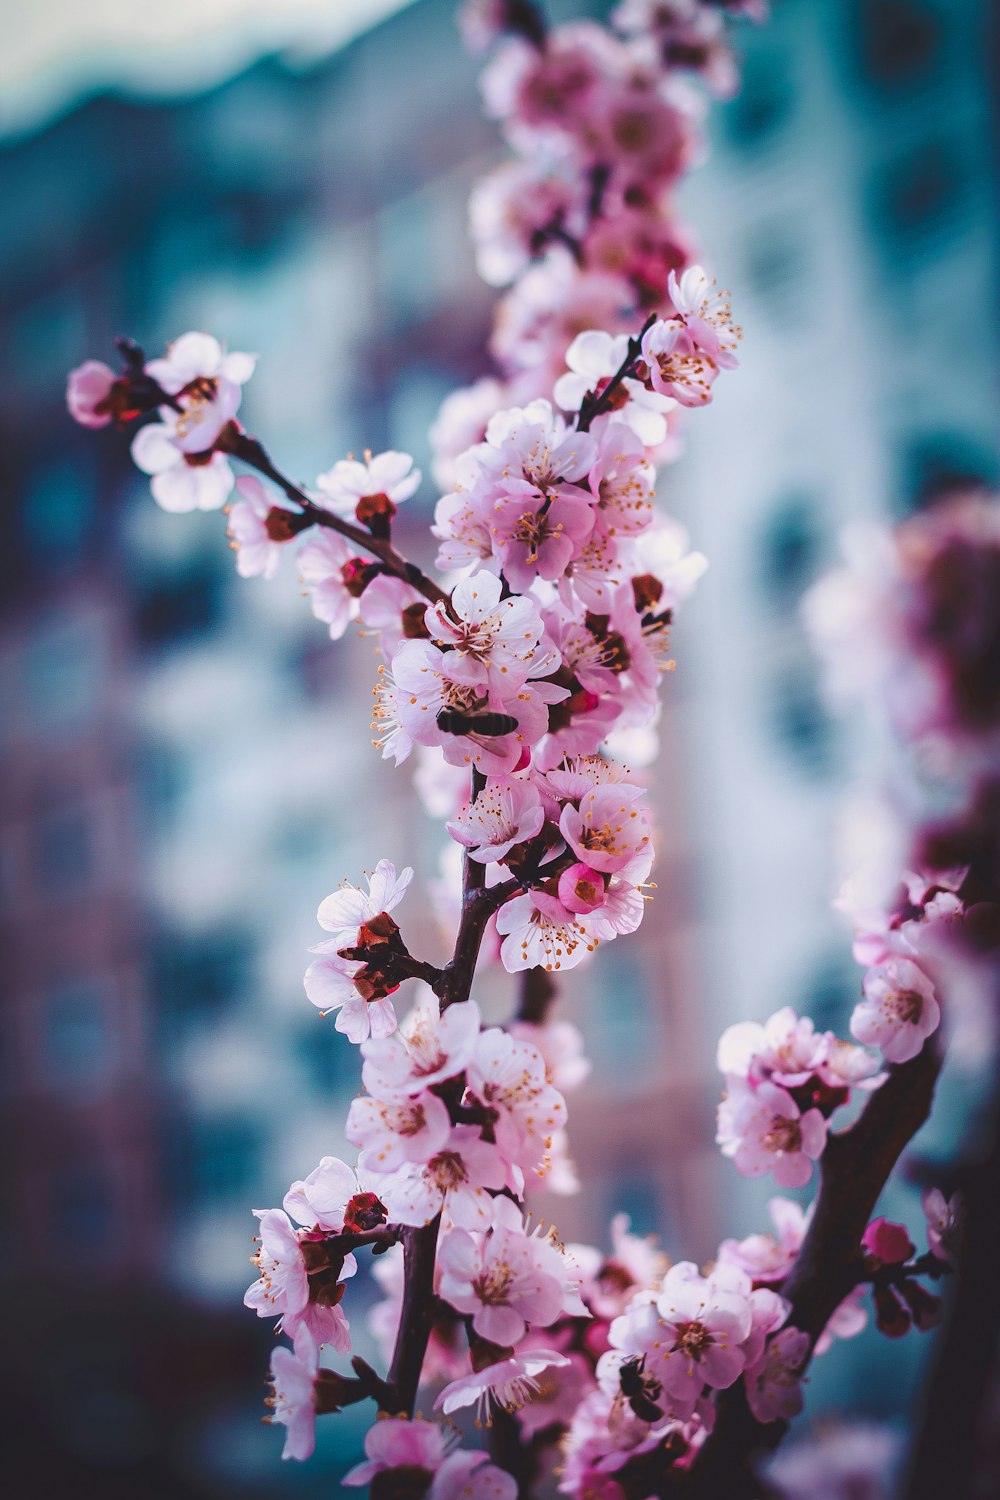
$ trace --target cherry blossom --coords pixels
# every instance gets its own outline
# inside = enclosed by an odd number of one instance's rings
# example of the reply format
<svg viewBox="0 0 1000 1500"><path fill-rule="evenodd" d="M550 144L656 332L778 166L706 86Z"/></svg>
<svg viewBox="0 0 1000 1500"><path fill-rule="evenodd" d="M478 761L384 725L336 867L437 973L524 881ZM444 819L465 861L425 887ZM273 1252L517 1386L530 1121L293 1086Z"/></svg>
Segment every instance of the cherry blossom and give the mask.
<svg viewBox="0 0 1000 1500"><path fill-rule="evenodd" d="M151 476L151 492L162 509L176 513L217 509L225 503L234 485L233 471L225 455L208 447L205 451L186 452L174 436L173 425L164 423L143 426L136 434L132 444L132 457L138 468Z"/></svg>
<svg viewBox="0 0 1000 1500"><path fill-rule="evenodd" d="M641 1354L668 1398L671 1412L685 1417L692 1412L704 1385L723 1390L734 1383L742 1371L746 1361L743 1345L752 1329L751 1284L739 1271L721 1278L702 1278L692 1264L684 1261L669 1269L657 1294L648 1300L639 1296L611 1328L612 1343L626 1354Z"/></svg>
<svg viewBox="0 0 1000 1500"><path fill-rule="evenodd" d="M418 1095L406 1095L385 1099L366 1095L352 1100L346 1125L347 1138L362 1151L358 1162L363 1170L374 1172L390 1172L407 1162L425 1163L445 1147L451 1132L451 1121L447 1107L436 1094L424 1092Z"/></svg>
<svg viewBox="0 0 1000 1500"><path fill-rule="evenodd" d="M347 1228L358 1229L360 1217L367 1215L378 1221L385 1218L384 1212L370 1193L363 1188L355 1170L339 1158L325 1155L315 1169L304 1179L292 1183L282 1203L285 1213L305 1226L338 1233ZM362 1227L372 1227L368 1222Z"/></svg>
<svg viewBox="0 0 1000 1500"><path fill-rule="evenodd" d="M431 1500L516 1500L516 1483L512 1478L490 1463L485 1452L449 1449L451 1442L436 1425L419 1419L389 1418L370 1427L365 1439L366 1460L349 1471L342 1481L345 1486L357 1487L370 1484L379 1474L397 1475L407 1494Z"/></svg>
<svg viewBox="0 0 1000 1500"><path fill-rule="evenodd" d="M880 1047L890 1062L905 1062L919 1053L928 1036L935 1032L940 1022L940 1011L933 983L916 964L906 958L891 958L868 971L863 982L864 999L854 1010L851 1020L851 1032L861 1042Z"/></svg>
<svg viewBox="0 0 1000 1500"><path fill-rule="evenodd" d="M491 683L501 689L505 680L518 683L526 679L535 663L537 645L542 633L542 622L532 599L515 597L501 598L502 584L496 575L484 572L459 582L452 592L449 609L440 604L429 607L425 618L428 630L435 641L454 650L459 661L450 664L451 676L458 678L462 676L471 684L478 682Z"/></svg>
<svg viewBox="0 0 1000 1500"><path fill-rule="evenodd" d="M463 1072L471 1060L481 1028L481 1016L477 1005L471 1001L454 1004L442 1012L435 996L414 1009L392 1037L384 1040L373 1039L362 1046L364 1061L362 1073L365 1086L376 1098L419 1095L439 1083Z"/></svg>
<svg viewBox="0 0 1000 1500"><path fill-rule="evenodd" d="M731 1157L742 1176L757 1177L771 1171L778 1186L799 1187L809 1181L813 1171L813 1163L822 1153L826 1140L826 1124L820 1111L814 1108L801 1111L789 1092L771 1083L762 1083L753 1091L734 1088L720 1106L718 1140L724 1155Z"/></svg>
<svg viewBox="0 0 1000 1500"><path fill-rule="evenodd" d="M435 1402L435 1409L448 1416L457 1411L471 1406L476 1408L479 1420L488 1423L493 1409L514 1412L530 1400L538 1388L539 1378L547 1370L568 1366L570 1362L567 1356L553 1349L533 1348L485 1366L480 1370L452 1381L441 1391Z"/></svg>
<svg viewBox="0 0 1000 1500"><path fill-rule="evenodd" d="M449 1222L464 1228L481 1228L489 1222L492 1210L492 1199L488 1190L498 1190L505 1186L507 1174L505 1162L497 1146L484 1140L474 1126L458 1125L453 1127L445 1145L422 1164L408 1164L387 1175L380 1193L393 1223L425 1225L442 1212ZM375 1164L373 1157L367 1160L370 1167Z"/></svg>
<svg viewBox="0 0 1000 1500"><path fill-rule="evenodd" d="M268 580L273 577L279 565L282 547L291 539L292 531L283 536L281 522L283 513L291 517L297 513L284 506L275 504L268 495L261 481L252 475L243 475L234 482L238 498L230 507L228 531L236 551L236 566L241 577L260 576ZM278 525L268 525L272 512L278 519Z"/></svg>
<svg viewBox="0 0 1000 1500"><path fill-rule="evenodd" d="M513 1037L495 1027L480 1033L467 1069L468 1089L489 1109L498 1113L493 1127L497 1140L508 1160L541 1176L546 1171L546 1154L555 1133L565 1125L567 1114L564 1098L550 1081L543 1056L530 1041Z"/></svg>
<svg viewBox="0 0 1000 1500"><path fill-rule="evenodd" d="M362 927L377 917L392 912L402 899L413 877L413 869L408 866L398 873L392 862L384 859L378 862L373 873L368 878L368 890L364 891L344 881L336 891L324 899L316 914L320 925L334 934L329 944L318 945L310 950L324 952L329 948L353 946L357 944Z"/></svg>
<svg viewBox="0 0 1000 1500"><path fill-rule="evenodd" d="M315 1450L315 1390L318 1371L318 1352L313 1344L299 1352L280 1345L271 1354L271 1395L267 1400L272 1414L266 1419L283 1425L287 1430L281 1458L305 1461Z"/></svg>
<svg viewBox="0 0 1000 1500"><path fill-rule="evenodd" d="M595 949L597 941L577 917L562 908L559 902L533 891L504 904L496 919L497 930L504 940L501 946L501 959L508 972L516 972L535 967L556 970L573 968Z"/></svg>
<svg viewBox="0 0 1000 1500"><path fill-rule="evenodd" d="M343 538L325 528L316 528L297 554L297 563L301 580L310 597L313 615L329 626L330 639L340 639L359 610L357 595L350 581L355 564L351 550Z"/></svg>
<svg viewBox="0 0 1000 1500"><path fill-rule="evenodd" d="M391 519L397 506L413 495L419 486L421 477L420 471L413 468L412 456L404 453L389 451L374 455L366 453L362 462L352 458L339 461L329 470L317 477L315 487L317 501L338 515L356 518L366 524L380 510Z"/></svg>
<svg viewBox="0 0 1000 1500"><path fill-rule="evenodd" d="M800 1329L787 1326L770 1339L761 1358L745 1372L747 1401L754 1416L759 1422L766 1423L780 1419L789 1421L802 1410L804 1402L799 1372L808 1355L810 1343L809 1335Z"/></svg>
<svg viewBox="0 0 1000 1500"><path fill-rule="evenodd" d="M642 339L642 357L648 369L652 389L684 406L693 407L707 404L712 398L712 386L718 374L718 367L709 354L697 346L688 330L680 320L659 320L647 330Z"/></svg>
<svg viewBox="0 0 1000 1500"><path fill-rule="evenodd" d="M165 357L146 362L145 372L170 396L175 398L182 409L178 413L171 407L161 407L161 414L174 442L185 454L198 455L211 448L228 422L234 417L240 405L242 385L252 376L257 356L243 353L226 353L213 335L190 331L169 344Z"/></svg>
<svg viewBox="0 0 1000 1500"><path fill-rule="evenodd" d="M731 307L727 293L715 290L716 284L699 265L691 265L679 277L672 271L668 278L668 291L677 317L683 324L696 347L709 355L719 367L734 367L737 363L735 353L743 331L733 323Z"/></svg>
<svg viewBox="0 0 1000 1500"><path fill-rule="evenodd" d="M628 338L625 334L615 335L596 329L579 334L567 349L565 358L568 371L554 385L555 399L564 411L577 412L585 396L592 392L600 393L624 362L627 354ZM638 379L626 377L621 384L621 395L613 407L614 426L621 424L630 429L645 447L655 447L664 441L667 431L664 414L673 404L670 398L649 390Z"/></svg>
<svg viewBox="0 0 1000 1500"><path fill-rule="evenodd" d="M883 1217L879 1217L869 1223L862 1238L862 1246L869 1256L883 1265L899 1264L908 1260L914 1253L915 1248L904 1225L890 1221Z"/></svg>
<svg viewBox="0 0 1000 1500"><path fill-rule="evenodd" d="M66 401L69 412L79 424L92 429L98 429L109 425L113 419L110 397L117 378L113 370L105 363L91 359L70 372L67 383Z"/></svg>
<svg viewBox="0 0 1000 1500"><path fill-rule="evenodd" d="M254 1211L261 1223L260 1248L254 1260L260 1271L259 1279L250 1286L244 1296L245 1305L256 1310L258 1317L281 1316L283 1330L300 1345L300 1332L305 1329L307 1337L318 1345L326 1342L343 1351L350 1348L347 1320L339 1303L339 1283L357 1272L353 1255L339 1257L333 1285L310 1280L303 1252L303 1242L284 1211L274 1209Z"/></svg>
<svg viewBox="0 0 1000 1500"><path fill-rule="evenodd" d="M485 785L478 791L475 801L464 805L455 817L446 824L448 831L456 841L468 848L470 857L482 863L502 861L516 845L528 841L539 832L544 821L544 811L538 790L532 783L516 778L487 778Z"/></svg>
<svg viewBox="0 0 1000 1500"><path fill-rule="evenodd" d="M553 1323L563 1310L563 1281L546 1269L536 1252L546 1246L523 1232L518 1210L509 1205L518 1222L512 1229L501 1219L488 1234L475 1236L458 1227L447 1232L440 1245L439 1259L442 1270L440 1295L462 1314L471 1315L474 1332L499 1347L515 1346L530 1326L545 1327Z"/></svg>
<svg viewBox="0 0 1000 1500"><path fill-rule="evenodd" d="M953 1268L957 1263L961 1240L962 1212L961 1198L957 1193L948 1201L938 1188L926 1189L921 1197L921 1204L927 1223L927 1241L930 1251L937 1259Z"/></svg>
<svg viewBox="0 0 1000 1500"><path fill-rule="evenodd" d="M603 785L589 789L575 806L569 802L563 809L559 826L567 842L584 864L599 872L610 874L621 870L637 857L645 853L650 843L648 808L643 805L644 792L642 788L623 785Z"/></svg>

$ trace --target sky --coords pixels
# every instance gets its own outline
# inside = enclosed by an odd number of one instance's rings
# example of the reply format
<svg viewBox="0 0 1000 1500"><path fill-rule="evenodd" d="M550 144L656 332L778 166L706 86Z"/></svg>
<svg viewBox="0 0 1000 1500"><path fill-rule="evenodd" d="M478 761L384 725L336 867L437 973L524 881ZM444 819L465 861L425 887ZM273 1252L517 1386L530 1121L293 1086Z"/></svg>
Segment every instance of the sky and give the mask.
<svg viewBox="0 0 1000 1500"><path fill-rule="evenodd" d="M112 88L160 94L198 90L227 77L261 54L279 50L304 60L328 53L413 0L84 0L0 0L0 136L32 131L91 92Z"/></svg>

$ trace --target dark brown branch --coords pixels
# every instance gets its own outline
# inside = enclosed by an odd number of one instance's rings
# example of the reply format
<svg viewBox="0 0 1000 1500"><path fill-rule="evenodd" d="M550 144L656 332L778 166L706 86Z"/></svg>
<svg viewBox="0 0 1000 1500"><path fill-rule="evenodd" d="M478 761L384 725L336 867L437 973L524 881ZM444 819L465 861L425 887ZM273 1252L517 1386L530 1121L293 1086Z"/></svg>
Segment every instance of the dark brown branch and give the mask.
<svg viewBox="0 0 1000 1500"><path fill-rule="evenodd" d="M361 527L346 521L313 502L307 495L276 467L260 441L232 426L225 431L219 447L271 480L302 510L310 522L333 530L379 559L385 571L411 585L432 603L449 603L449 596L417 566L404 558L388 540L376 537Z"/></svg>
<svg viewBox="0 0 1000 1500"><path fill-rule="evenodd" d="M852 1127L829 1138L821 1163L819 1192L810 1226L795 1263L780 1291L792 1304L786 1325L806 1330L814 1346L836 1308L864 1276L861 1240L878 1198L898 1158L928 1116L942 1059L935 1038L930 1039L915 1059L889 1068L889 1075ZM719 1399L717 1422L694 1464L684 1493L710 1500L725 1493L727 1500L747 1500L762 1493L751 1469L755 1456L776 1446L785 1432L786 1423L760 1424L751 1416L740 1381Z"/></svg>
<svg viewBox="0 0 1000 1500"><path fill-rule="evenodd" d="M994 1099L993 1135L975 1162L959 1177L965 1212L965 1234L958 1270L956 1298L938 1344L920 1419L915 1428L915 1441L901 1500L935 1500L942 1495L963 1496L975 1493L984 1447L991 1440L997 1352L1000 1335L1000 1278L997 1274L997 1246L1000 1241L1000 1108Z"/></svg>
<svg viewBox="0 0 1000 1500"><path fill-rule="evenodd" d="M464 895L461 921L453 958L441 973L440 980L434 987L443 1009L454 1003L467 1000L470 994L479 952L486 926L491 916L521 889L520 881L510 880L498 886L468 888Z"/></svg>
<svg viewBox="0 0 1000 1500"><path fill-rule="evenodd" d="M518 1008L516 1015L516 1020L539 1024L545 1023L548 1012L558 993L556 984L549 972L538 967L522 971Z"/></svg>
<svg viewBox="0 0 1000 1500"><path fill-rule="evenodd" d="M641 352L642 338L657 319L657 313L649 314L638 335L630 338L625 356L617 369L603 389L589 392L582 401L576 424L578 430L586 432L596 418L611 408L613 400L624 379L634 374Z"/></svg>

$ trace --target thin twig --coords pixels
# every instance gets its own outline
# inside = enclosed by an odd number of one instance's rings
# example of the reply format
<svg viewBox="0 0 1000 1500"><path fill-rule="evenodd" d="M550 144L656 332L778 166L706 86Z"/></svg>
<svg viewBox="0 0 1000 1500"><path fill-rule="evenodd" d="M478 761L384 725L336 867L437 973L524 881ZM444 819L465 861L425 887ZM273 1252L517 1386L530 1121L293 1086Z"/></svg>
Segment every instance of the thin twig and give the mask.
<svg viewBox="0 0 1000 1500"><path fill-rule="evenodd" d="M597 417L611 408L614 397L623 381L635 372L635 368L641 354L642 339L657 320L657 313L649 314L638 335L629 339L625 357L603 390L589 392L582 401L576 424L578 430L586 432Z"/></svg>

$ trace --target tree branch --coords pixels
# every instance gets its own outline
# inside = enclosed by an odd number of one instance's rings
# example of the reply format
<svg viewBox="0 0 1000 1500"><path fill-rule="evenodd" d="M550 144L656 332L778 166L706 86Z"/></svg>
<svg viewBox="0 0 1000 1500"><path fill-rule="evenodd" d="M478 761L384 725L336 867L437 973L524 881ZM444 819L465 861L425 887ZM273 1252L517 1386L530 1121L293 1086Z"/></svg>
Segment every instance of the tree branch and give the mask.
<svg viewBox="0 0 1000 1500"><path fill-rule="evenodd" d="M942 1059L934 1036L913 1060L889 1067L889 1075L852 1127L829 1138L820 1166L820 1188L809 1230L781 1293L792 1305L786 1324L808 1332L813 1347L838 1306L863 1276L861 1239L883 1187L902 1152L928 1116ZM787 1427L783 1422L761 1425L751 1416L741 1380L719 1398L717 1423L695 1461L683 1493L712 1500L725 1493L727 1500L749 1500L763 1493L751 1470L755 1456L778 1445Z"/></svg>
<svg viewBox="0 0 1000 1500"><path fill-rule="evenodd" d="M405 559L387 539L376 537L361 527L346 521L312 501L304 492L276 467L260 441L239 429L234 427L226 430L217 446L271 480L303 511L311 523L331 529L378 558L386 572L409 584L431 602L450 604L449 596L417 566Z"/></svg>
<svg viewBox="0 0 1000 1500"><path fill-rule="evenodd" d="M657 320L657 313L649 314L638 335L630 338L625 355L619 367L602 390L588 392L582 401L576 424L578 430L586 432L597 417L611 408L613 399L624 380L634 373L635 367L641 353L641 346L644 335Z"/></svg>
<svg viewBox="0 0 1000 1500"><path fill-rule="evenodd" d="M536 1024L543 1024L547 1017L548 1012L558 993L557 986L550 973L543 968L534 968L523 971L521 978L518 1007L515 1020Z"/></svg>

